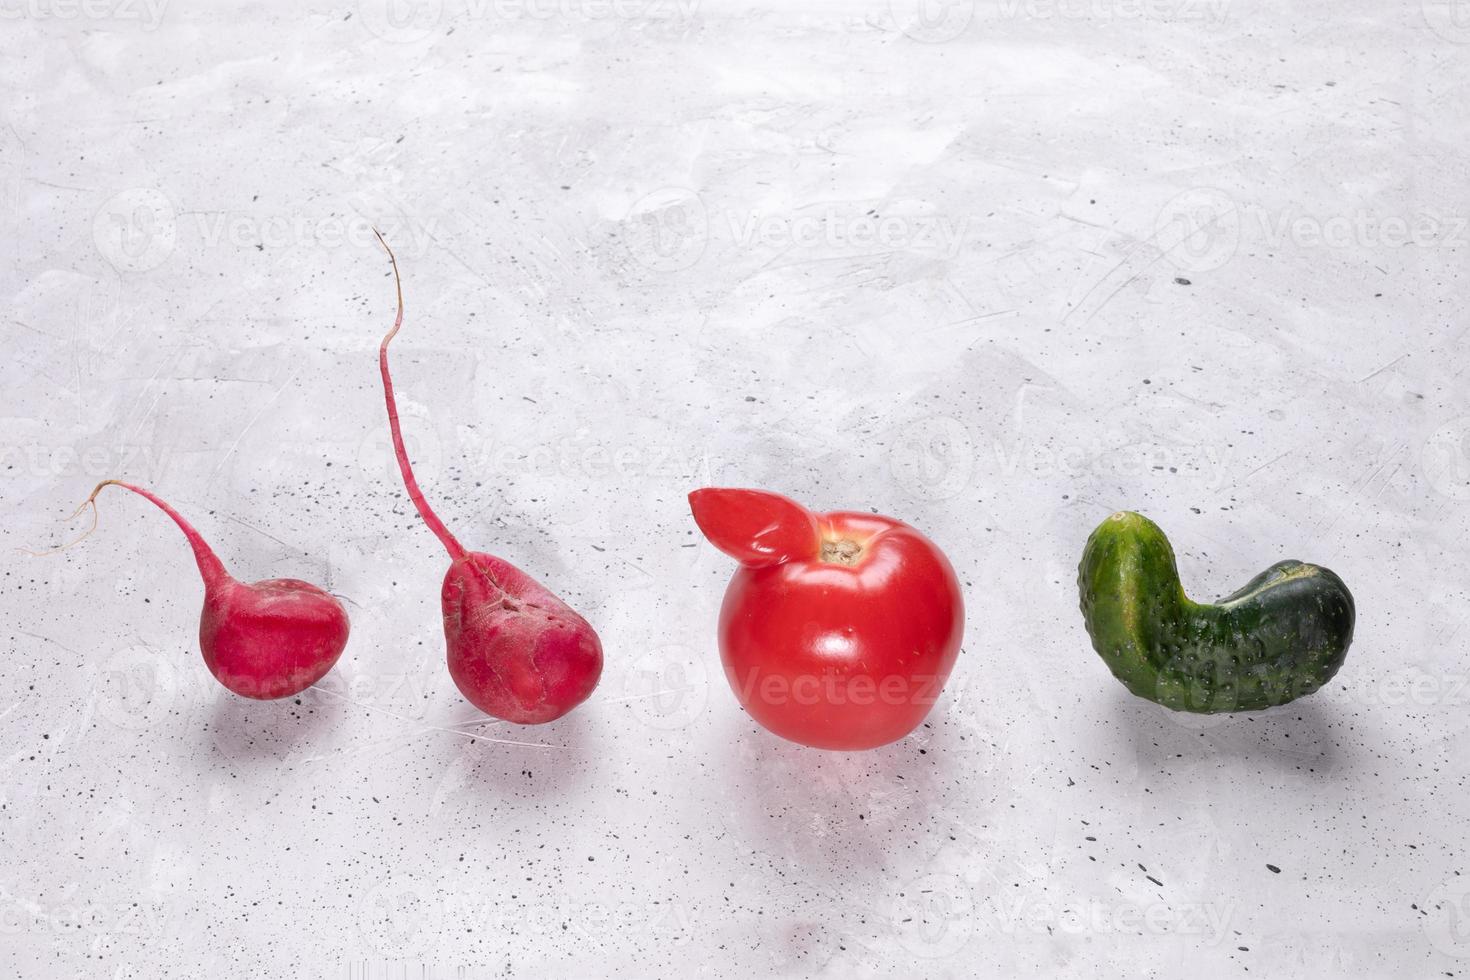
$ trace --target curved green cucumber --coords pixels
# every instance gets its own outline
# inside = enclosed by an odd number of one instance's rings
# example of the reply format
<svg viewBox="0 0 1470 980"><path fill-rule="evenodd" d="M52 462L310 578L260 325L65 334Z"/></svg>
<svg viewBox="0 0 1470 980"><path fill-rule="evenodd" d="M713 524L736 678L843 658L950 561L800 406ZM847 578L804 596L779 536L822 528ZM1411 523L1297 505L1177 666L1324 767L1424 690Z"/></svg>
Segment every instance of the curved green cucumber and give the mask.
<svg viewBox="0 0 1470 980"><path fill-rule="evenodd" d="M1089 537L1078 570L1082 614L1094 647L1113 673L1133 694L1176 710L1203 713L1250 711L1280 705L1316 691L1338 671L1351 641L1355 619L1355 602L1341 579L1328 569L1296 561L1280 561L1255 577L1245 587L1214 604L1195 603L1185 596L1170 543L1159 527L1138 513L1121 512L1109 516Z"/></svg>

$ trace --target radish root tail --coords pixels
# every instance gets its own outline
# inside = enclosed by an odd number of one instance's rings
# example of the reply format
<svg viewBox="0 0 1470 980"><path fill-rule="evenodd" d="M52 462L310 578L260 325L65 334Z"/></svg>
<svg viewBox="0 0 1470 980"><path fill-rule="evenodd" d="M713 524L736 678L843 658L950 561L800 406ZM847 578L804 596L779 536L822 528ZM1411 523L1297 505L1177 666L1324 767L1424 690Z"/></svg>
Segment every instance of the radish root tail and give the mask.
<svg viewBox="0 0 1470 980"><path fill-rule="evenodd" d="M143 497L162 510L179 527L189 544L206 587L211 588L230 578L219 559L195 528L166 502L148 490L117 479L110 479L100 482L72 516L74 518L83 508L90 507L93 513L93 526L76 540L56 550L63 550L77 544L93 532L97 525L97 508L95 501L100 492L107 486L117 486Z"/></svg>
<svg viewBox="0 0 1470 980"><path fill-rule="evenodd" d="M109 480L100 483L84 501L66 518L67 523L75 520L83 511L90 508L92 518L90 526L73 540L53 548L39 551L26 548L16 549L31 557L46 557L64 552L79 544L97 530L99 517L95 499L102 488L110 483L117 482Z"/></svg>
<svg viewBox="0 0 1470 980"><path fill-rule="evenodd" d="M381 233L374 227L374 232L389 258L392 266L397 294L397 311L394 325L381 342L379 351L380 369L395 455L410 499L425 523L446 548L452 560L457 561L466 555L463 547L437 516L426 501L413 473L401 432L399 416L389 366L387 353L389 344L401 328L404 314L404 305L401 278L394 253Z"/></svg>

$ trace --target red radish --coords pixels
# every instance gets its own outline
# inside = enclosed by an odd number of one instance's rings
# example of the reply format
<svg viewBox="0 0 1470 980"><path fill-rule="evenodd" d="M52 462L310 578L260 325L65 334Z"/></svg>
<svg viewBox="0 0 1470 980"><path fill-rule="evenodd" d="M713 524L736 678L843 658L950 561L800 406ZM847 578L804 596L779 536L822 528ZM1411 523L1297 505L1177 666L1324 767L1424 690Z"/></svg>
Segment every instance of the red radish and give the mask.
<svg viewBox="0 0 1470 980"><path fill-rule="evenodd" d="M467 552L431 510L414 477L402 437L387 355L389 343L401 328L404 312L401 280L393 252L379 232L378 236L392 263L397 291L397 315L393 328L382 340L378 357L394 449L408 494L425 523L447 549L452 563L444 579L441 596L449 672L462 693L474 705L493 717L521 724L537 724L554 721L584 701L595 688L602 670L602 649L597 635L586 621L540 583L503 559L485 553Z"/></svg>
<svg viewBox="0 0 1470 980"><path fill-rule="evenodd" d="M336 663L348 640L349 622L344 608L334 597L312 584L294 579L272 579L246 584L233 579L199 533L167 503L147 490L116 480L102 481L83 505L92 505L104 486L115 485L139 494L159 507L179 526L191 546L206 589L200 624L200 648L207 666L220 683L233 692L248 698L267 700L297 695L323 677Z"/></svg>

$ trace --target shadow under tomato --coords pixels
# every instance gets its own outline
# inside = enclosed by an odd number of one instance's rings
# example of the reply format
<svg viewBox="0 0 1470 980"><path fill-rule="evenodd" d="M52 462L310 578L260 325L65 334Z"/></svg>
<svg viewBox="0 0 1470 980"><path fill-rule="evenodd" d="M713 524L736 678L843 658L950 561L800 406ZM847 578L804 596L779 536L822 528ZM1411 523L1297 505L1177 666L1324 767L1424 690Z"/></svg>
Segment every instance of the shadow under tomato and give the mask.
<svg viewBox="0 0 1470 980"><path fill-rule="evenodd" d="M941 847L944 827L931 820L931 809L941 795L941 785L952 782L953 740L950 727L934 717L898 742L862 752L835 752L800 746L767 732L743 712L726 716L724 788L718 807L723 826L743 845L780 860L799 863L814 885L846 889L855 871L883 871L888 865L890 848L905 847L904 866L921 859L918 852ZM942 701L933 715L944 710Z"/></svg>

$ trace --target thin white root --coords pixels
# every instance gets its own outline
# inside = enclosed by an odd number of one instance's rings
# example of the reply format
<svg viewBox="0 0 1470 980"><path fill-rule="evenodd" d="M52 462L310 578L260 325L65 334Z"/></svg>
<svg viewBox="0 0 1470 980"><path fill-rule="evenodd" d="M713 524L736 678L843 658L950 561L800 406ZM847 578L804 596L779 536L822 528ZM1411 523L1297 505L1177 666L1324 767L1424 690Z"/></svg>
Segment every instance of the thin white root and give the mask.
<svg viewBox="0 0 1470 980"><path fill-rule="evenodd" d="M26 548L18 548L17 550L32 557L45 557L63 552L79 544L94 532L98 525L98 513L95 503L96 491L93 495L81 504L66 520L73 521L85 509L90 508L92 515L91 525L85 531L72 541L48 550L37 551Z"/></svg>

